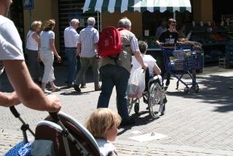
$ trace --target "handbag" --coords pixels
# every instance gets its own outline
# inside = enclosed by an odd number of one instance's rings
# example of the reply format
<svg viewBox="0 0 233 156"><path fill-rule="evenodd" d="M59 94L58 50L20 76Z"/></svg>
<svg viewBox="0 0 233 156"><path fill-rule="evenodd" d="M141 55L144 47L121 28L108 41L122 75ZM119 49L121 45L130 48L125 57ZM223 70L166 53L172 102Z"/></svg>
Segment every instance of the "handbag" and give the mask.
<svg viewBox="0 0 233 156"><path fill-rule="evenodd" d="M143 70L140 66L139 68L132 68L130 73L130 77L128 81L128 85L127 90L128 97L135 97L140 98L141 96L141 95L145 89L145 73L144 68Z"/></svg>

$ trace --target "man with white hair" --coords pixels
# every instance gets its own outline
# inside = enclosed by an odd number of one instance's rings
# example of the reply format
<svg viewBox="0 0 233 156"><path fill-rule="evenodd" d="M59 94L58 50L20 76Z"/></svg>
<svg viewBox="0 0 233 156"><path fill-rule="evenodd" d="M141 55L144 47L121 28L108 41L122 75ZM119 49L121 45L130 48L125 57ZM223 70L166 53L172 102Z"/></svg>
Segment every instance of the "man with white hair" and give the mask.
<svg viewBox="0 0 233 156"><path fill-rule="evenodd" d="M94 87L95 91L96 91L100 90L99 79L99 75L97 57L97 46L99 39L99 33L97 29L95 27L94 29L95 22L95 18L93 17L89 17L87 20L87 24L88 26L80 31L80 35L78 40L77 49L77 56L80 56L81 66L81 68L78 73L76 77L76 79L74 83L74 88L77 92L81 92L80 86L84 73L85 75L87 70L91 65L92 67L92 68L94 79Z"/></svg>
<svg viewBox="0 0 233 156"><path fill-rule="evenodd" d="M68 87L72 87L76 72L77 68L79 69L80 67L80 59L79 61L76 57L76 49L79 36L78 32L76 30L79 26L79 20L77 19L72 19L69 26L65 28L64 33L64 38L65 50L65 54L68 60L69 66L67 73L67 78L66 80ZM84 83L81 85L85 85L85 81Z"/></svg>
<svg viewBox="0 0 233 156"><path fill-rule="evenodd" d="M115 85L117 95L116 100L117 98L116 103L119 115L122 117L121 126L126 126L134 124L135 122L134 118L130 118L128 113L127 92L128 80L130 75L132 55L134 55L136 59L139 63L142 68L147 69L147 65L145 65L141 56L141 55L138 44L138 40L135 35L131 32L131 22L128 18L124 17L124 18L120 19L118 23L118 28L119 26L121 36L122 44L122 51L119 55L118 59L116 60L112 59L109 57L101 57L100 74L102 82L101 92L98 101L97 108L106 108L108 107L113 88Z"/></svg>

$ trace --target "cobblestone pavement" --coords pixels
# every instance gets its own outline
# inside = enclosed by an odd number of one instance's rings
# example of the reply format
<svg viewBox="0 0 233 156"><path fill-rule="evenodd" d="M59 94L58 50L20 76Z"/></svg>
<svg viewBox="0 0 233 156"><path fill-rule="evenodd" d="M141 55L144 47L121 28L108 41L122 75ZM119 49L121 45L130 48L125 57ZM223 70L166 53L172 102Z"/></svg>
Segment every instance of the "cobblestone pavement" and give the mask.
<svg viewBox="0 0 233 156"><path fill-rule="evenodd" d="M137 121L135 125L131 127L121 128L117 139L114 143L120 156L157 156L161 155L172 156L227 156L233 155L233 102L232 92L233 72L229 69L219 69L218 67L204 68L203 73L197 74L197 80L200 89L198 93L192 93L185 94L183 91L184 86L180 83L179 87L176 91L176 79L173 78L167 92L167 97L168 101L166 109L166 114L158 119L152 120L146 110L147 105L140 102L140 113L135 115L133 110L130 115L135 116ZM60 98L63 104L62 111L72 116L83 124L92 110L96 109L96 102L100 91L95 92L91 77L91 73L88 73L87 88L82 90L82 94L78 94L72 89L63 89L56 93ZM0 121L0 155L2 155L18 142L22 140L22 135L20 129L21 124L19 120L14 118L8 108L1 107L0 112L1 116ZM15 107L20 112L21 116L30 126L33 132L38 121L42 120L49 114L46 112L35 111L20 105ZM131 139L135 136L149 134L163 134L165 138L142 142ZM66 67L58 66L55 69L58 85L64 85L64 72ZM0 83L1 90L8 92L10 88L3 74ZM115 101L115 91L111 98L109 107L116 110Z"/></svg>

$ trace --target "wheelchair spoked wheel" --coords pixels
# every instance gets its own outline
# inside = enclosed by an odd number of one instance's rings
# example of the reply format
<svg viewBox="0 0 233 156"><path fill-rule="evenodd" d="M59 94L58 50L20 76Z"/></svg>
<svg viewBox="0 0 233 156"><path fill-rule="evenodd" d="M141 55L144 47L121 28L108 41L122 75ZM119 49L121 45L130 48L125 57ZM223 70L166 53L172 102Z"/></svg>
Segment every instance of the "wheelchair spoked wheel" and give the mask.
<svg viewBox="0 0 233 156"><path fill-rule="evenodd" d="M150 85L149 92L149 98L148 96L149 101L148 102L149 112L152 118L157 119L155 118L159 118L159 117L161 113L162 112L160 112L163 105L161 103L163 99L162 100L163 94L162 89L160 84L158 83L160 82L155 82Z"/></svg>

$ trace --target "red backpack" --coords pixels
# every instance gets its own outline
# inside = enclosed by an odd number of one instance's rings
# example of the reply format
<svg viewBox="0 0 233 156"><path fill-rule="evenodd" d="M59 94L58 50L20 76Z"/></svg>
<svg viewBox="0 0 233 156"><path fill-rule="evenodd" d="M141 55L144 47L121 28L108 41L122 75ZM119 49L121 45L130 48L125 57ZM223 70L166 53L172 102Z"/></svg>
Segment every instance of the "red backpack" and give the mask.
<svg viewBox="0 0 233 156"><path fill-rule="evenodd" d="M110 56L108 57L113 57L118 56L121 52L122 50L121 35L118 29L113 26L108 26L104 28L100 34L100 36L98 44L98 55L103 57Z"/></svg>

